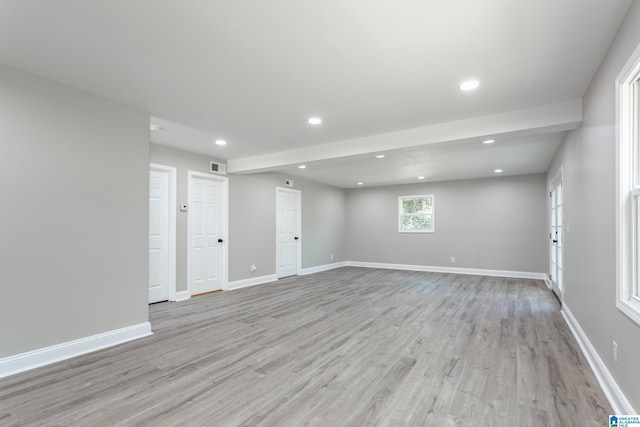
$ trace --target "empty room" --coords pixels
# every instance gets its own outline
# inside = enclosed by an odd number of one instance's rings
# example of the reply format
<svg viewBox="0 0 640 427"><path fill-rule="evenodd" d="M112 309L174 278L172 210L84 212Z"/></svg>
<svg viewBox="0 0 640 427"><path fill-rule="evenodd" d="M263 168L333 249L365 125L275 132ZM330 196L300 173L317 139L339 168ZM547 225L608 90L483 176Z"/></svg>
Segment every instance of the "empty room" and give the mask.
<svg viewBox="0 0 640 427"><path fill-rule="evenodd" d="M605 426L640 425L640 137L640 4L635 0L337 1L70 1L0 0L0 397L1 426L328 426Z"/></svg>

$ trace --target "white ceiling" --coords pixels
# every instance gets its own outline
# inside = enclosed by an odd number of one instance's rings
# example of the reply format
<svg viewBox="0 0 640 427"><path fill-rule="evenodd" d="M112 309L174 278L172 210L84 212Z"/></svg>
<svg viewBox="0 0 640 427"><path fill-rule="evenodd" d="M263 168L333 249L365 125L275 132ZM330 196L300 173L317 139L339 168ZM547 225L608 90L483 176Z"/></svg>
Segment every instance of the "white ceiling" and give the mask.
<svg viewBox="0 0 640 427"><path fill-rule="evenodd" d="M54 1L0 0L0 63L20 69L144 109L165 129L151 134L152 141L230 161L228 170L246 173L262 170L278 170L349 188L359 181L379 185L408 182L418 173L430 180L486 177L498 163L509 175L546 171L563 132L580 125L578 102L604 55L631 0L548 0L526 1L500 0L398 0L254 1L60 0ZM459 92L457 85L467 77L480 79L481 87L472 93ZM305 123L310 115L321 115L325 122L317 128ZM490 134L499 141L491 147L479 145L478 140ZM386 151L384 169L370 153ZM212 143L215 138L226 138L228 145L220 148ZM565 101L560 121L552 114ZM304 172L295 166L309 162ZM508 115L513 111L537 113ZM452 124L442 133L442 124Z"/></svg>
<svg viewBox="0 0 640 427"><path fill-rule="evenodd" d="M445 143L438 143L415 149L384 151L313 162L305 162L306 169L302 170L295 165L280 168L281 171L293 177L302 177L345 188L358 188L357 182L363 182L363 187L420 182L418 176L423 176L425 181L439 181L480 178L496 176L493 170L502 169L500 176L541 173L546 172L566 132L562 131L530 136L514 137L497 141L490 145L484 145L477 140L461 140ZM385 158L375 158L379 154L384 154Z"/></svg>

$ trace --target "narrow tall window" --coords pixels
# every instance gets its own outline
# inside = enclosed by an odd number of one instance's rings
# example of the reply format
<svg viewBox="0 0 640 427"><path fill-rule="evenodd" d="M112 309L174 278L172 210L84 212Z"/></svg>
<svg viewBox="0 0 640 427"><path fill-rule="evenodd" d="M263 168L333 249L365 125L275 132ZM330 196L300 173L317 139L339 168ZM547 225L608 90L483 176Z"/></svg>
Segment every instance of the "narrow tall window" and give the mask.
<svg viewBox="0 0 640 427"><path fill-rule="evenodd" d="M629 104L630 114L628 125L629 141L633 154L633 182L630 192L632 199L632 217L634 234L632 243L635 256L634 260L633 277L633 285L631 291L631 296L640 301L640 215L640 88L640 68L634 77L635 81L630 86L629 90L630 94Z"/></svg>
<svg viewBox="0 0 640 427"><path fill-rule="evenodd" d="M617 112L618 127L617 144L617 167L619 178L617 230L617 262L618 266L617 285L617 307L640 325L640 46L638 46L616 81L618 99Z"/></svg>
<svg viewBox="0 0 640 427"><path fill-rule="evenodd" d="M399 208L398 221L399 232L413 232L432 233L435 231L434 218L434 195L421 195L419 196L403 196L399 197L398 210Z"/></svg>

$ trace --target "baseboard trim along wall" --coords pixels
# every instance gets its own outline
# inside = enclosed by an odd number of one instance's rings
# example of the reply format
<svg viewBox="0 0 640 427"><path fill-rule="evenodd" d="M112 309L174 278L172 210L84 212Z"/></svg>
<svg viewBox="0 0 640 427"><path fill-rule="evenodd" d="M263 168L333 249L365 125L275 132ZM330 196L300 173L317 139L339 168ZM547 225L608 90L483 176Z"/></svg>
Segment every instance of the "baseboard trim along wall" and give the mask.
<svg viewBox="0 0 640 427"><path fill-rule="evenodd" d="M561 312L565 320L582 350L596 378L604 392L612 407L614 414L638 414L632 406L620 388L596 350L595 349L579 324L567 306L563 305Z"/></svg>
<svg viewBox="0 0 640 427"><path fill-rule="evenodd" d="M344 261L301 269L297 275L308 275L348 266L356 267L388 269L413 271L434 272L475 275L518 278L542 280L549 286L548 277L546 273L480 269L443 267L399 264L350 261ZM247 279L229 282L228 289L231 290L268 283L278 280L277 275L273 274Z"/></svg>
<svg viewBox="0 0 640 427"><path fill-rule="evenodd" d="M545 273L514 271L465 268L457 268L433 266L413 265L382 263L347 261L346 266L373 268L416 271L447 273L488 276L517 278L543 280L547 279Z"/></svg>
<svg viewBox="0 0 640 427"><path fill-rule="evenodd" d="M339 268L347 266L347 261L339 262L323 265L305 268L301 269L298 275L307 275Z"/></svg>
<svg viewBox="0 0 640 427"><path fill-rule="evenodd" d="M278 278L276 274L267 275L261 276L230 282L228 284L228 290L233 290L253 286L267 283L276 281Z"/></svg>
<svg viewBox="0 0 640 427"><path fill-rule="evenodd" d="M174 301L179 302L177 301L182 301L187 300L191 298L189 291L179 291L181 292L176 292Z"/></svg>
<svg viewBox="0 0 640 427"><path fill-rule="evenodd" d="M88 353L137 339L152 335L151 326L149 322L139 324L111 331L75 340L39 349L0 359L0 378L5 377Z"/></svg>

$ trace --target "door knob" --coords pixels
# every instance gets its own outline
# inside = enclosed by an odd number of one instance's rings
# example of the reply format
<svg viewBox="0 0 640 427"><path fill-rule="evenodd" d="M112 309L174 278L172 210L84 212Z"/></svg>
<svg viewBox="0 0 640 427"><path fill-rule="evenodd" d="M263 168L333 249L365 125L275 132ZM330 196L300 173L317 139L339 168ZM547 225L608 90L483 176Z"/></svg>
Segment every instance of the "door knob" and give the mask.
<svg viewBox="0 0 640 427"><path fill-rule="evenodd" d="M223 241L223 239L219 238L218 241L220 243L224 242Z"/></svg>
<svg viewBox="0 0 640 427"><path fill-rule="evenodd" d="M558 243L558 240L552 240L552 243Z"/></svg>
<svg viewBox="0 0 640 427"><path fill-rule="evenodd" d="M296 237L293 238L296 240L300 239L296 236Z"/></svg>

